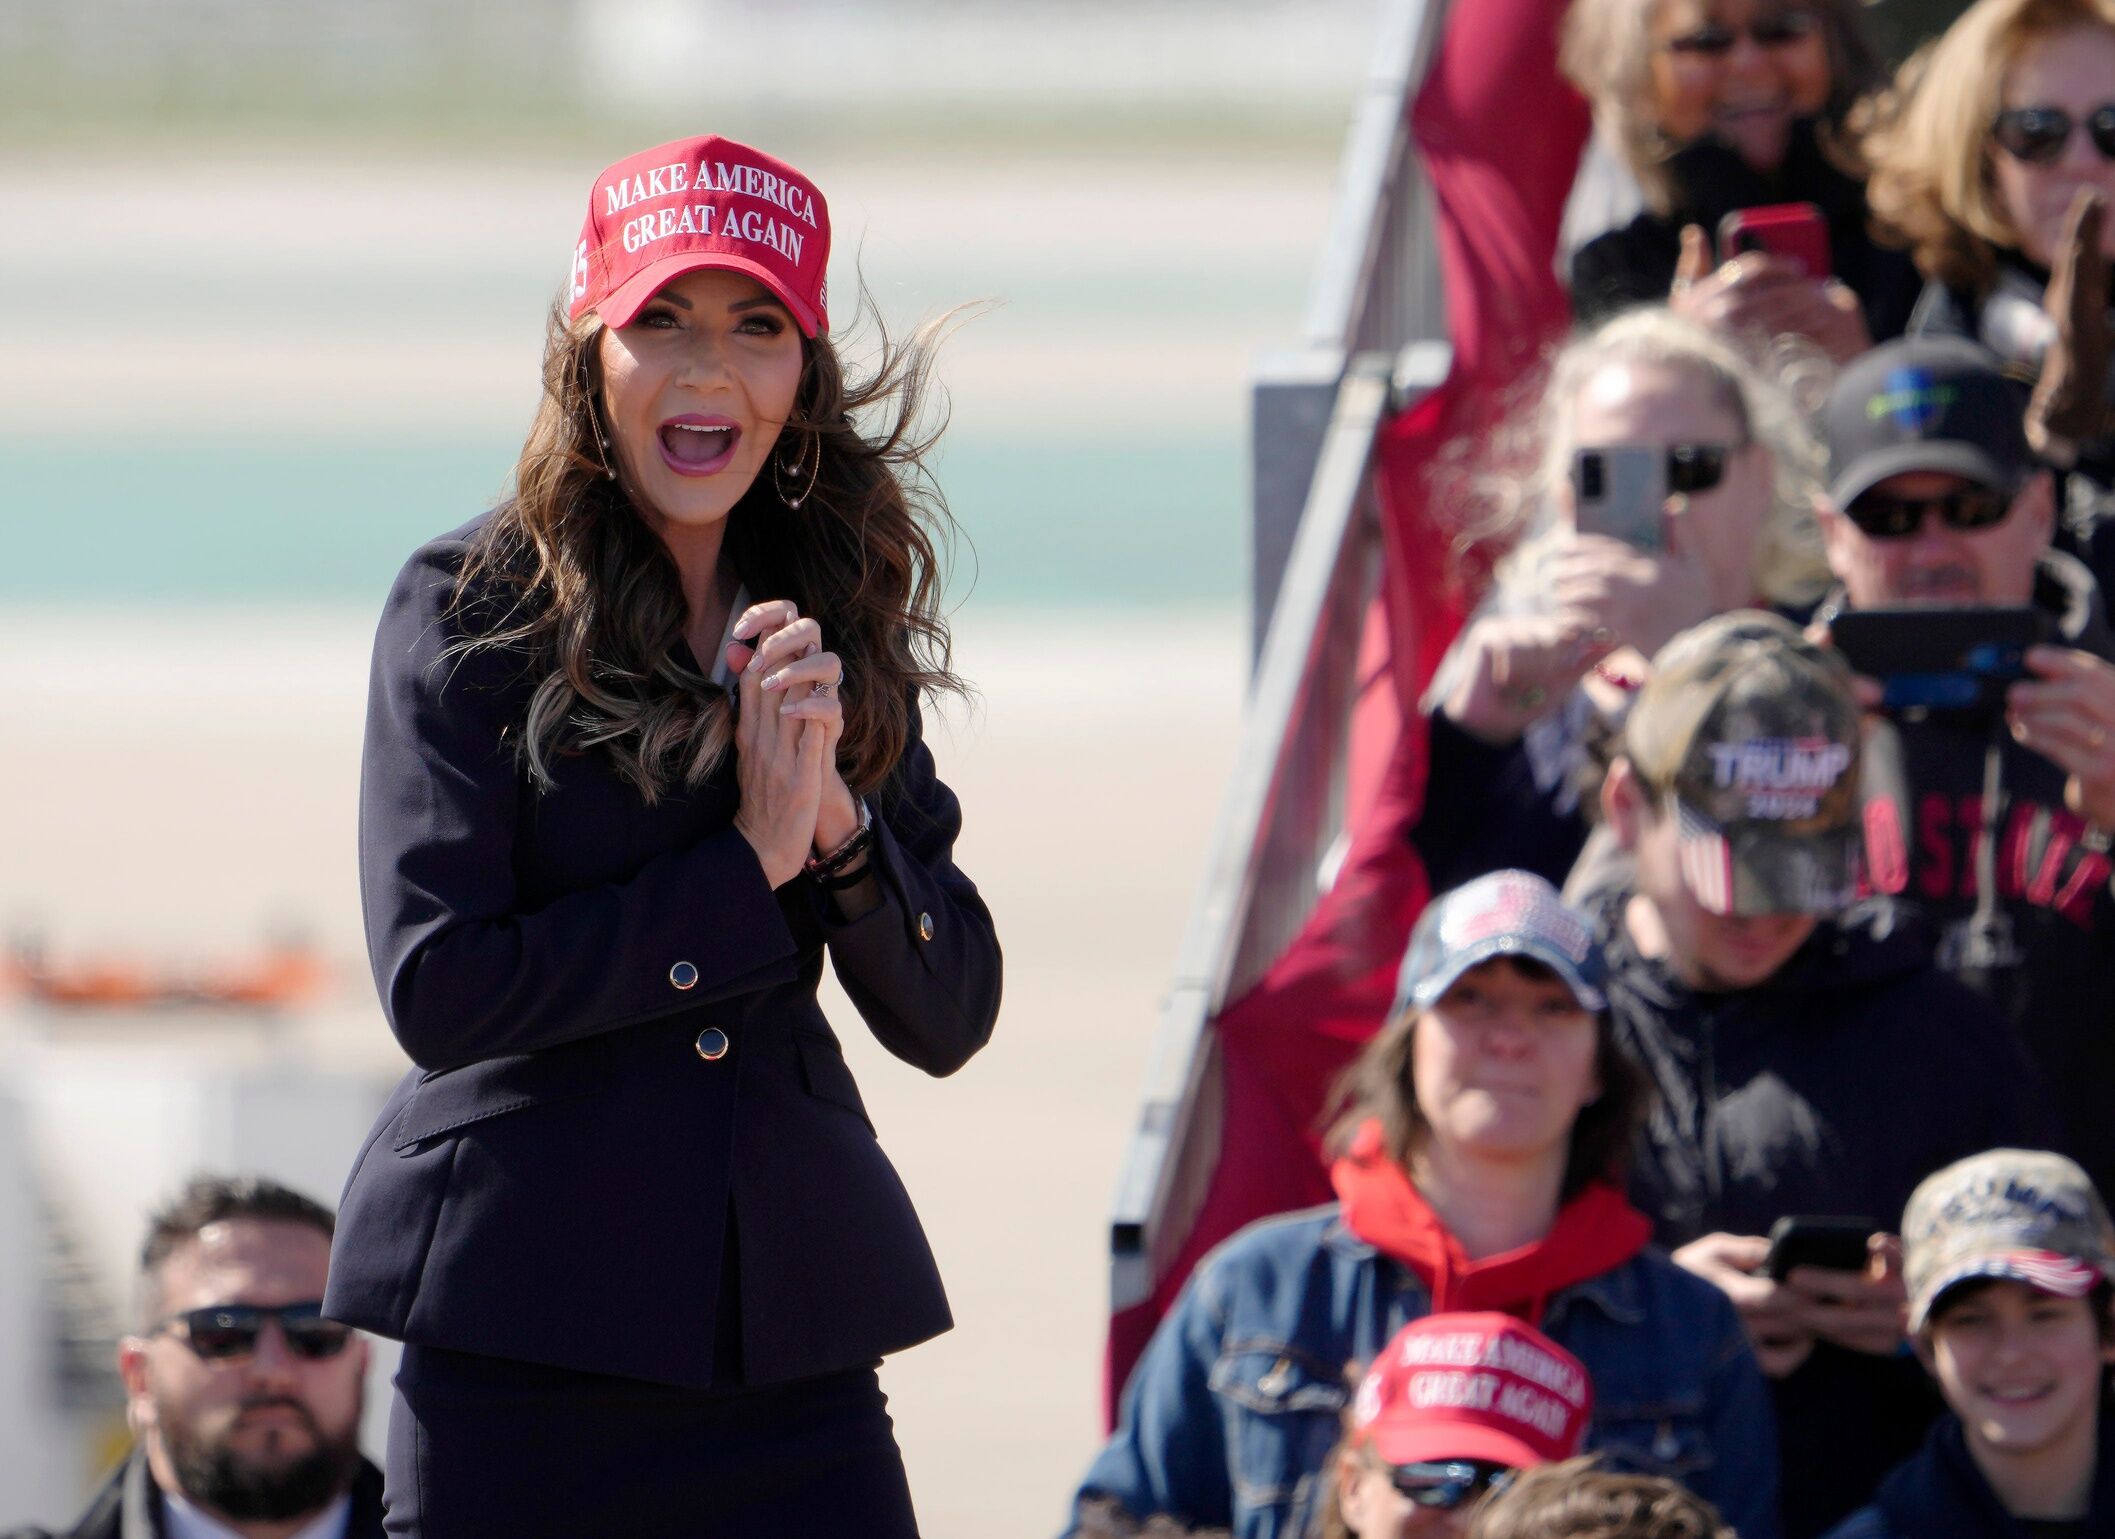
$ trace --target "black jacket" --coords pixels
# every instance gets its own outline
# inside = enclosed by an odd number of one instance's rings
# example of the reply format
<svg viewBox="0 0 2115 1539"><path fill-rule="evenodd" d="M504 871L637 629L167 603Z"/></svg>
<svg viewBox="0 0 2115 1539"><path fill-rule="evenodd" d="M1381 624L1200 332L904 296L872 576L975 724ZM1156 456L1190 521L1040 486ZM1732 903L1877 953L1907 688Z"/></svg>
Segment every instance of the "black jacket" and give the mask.
<svg viewBox="0 0 2115 1539"><path fill-rule="evenodd" d="M1675 276L1683 226L1696 223L1713 242L1722 217L1735 210L1792 202L1817 204L1829 225L1833 273L1858 294L1874 342L1901 335L1921 284L1907 254L1876 245L1869 232L1870 217L1863 186L1830 163L1817 142L1812 120L1796 124L1784 165L1768 178L1752 170L1735 151L1715 140L1700 141L1673 154L1667 165L1676 205L1669 214L1641 213L1630 225L1598 236L1574 253L1570 274L1575 319L1589 328L1630 305L1665 302Z"/></svg>
<svg viewBox="0 0 2115 1539"><path fill-rule="evenodd" d="M1931 964L1931 939L1897 904L1874 899L1823 925L1768 984L1738 992L1703 995L1684 986L1662 962L1642 957L1620 919L1630 891L1617 887L1589 899L1612 970L1610 1003L1620 1043L1648 1073L1658 1100L1633 1156L1631 1194L1670 1249L1714 1231L1759 1236L1786 1215L1861 1217L1892 1231L1916 1182L1947 1163L1994 1145L2045 1145L2051 1117L2037 1075L1984 1001ZM1794 1539L1817 1533L1867 1497L1882 1474L1913 1448L1941 1403L1913 1357L1875 1358L1822 1343L1795 1373L1775 1383L1784 1466L1784 1531Z"/></svg>
<svg viewBox="0 0 2115 1539"><path fill-rule="evenodd" d="M135 1453L114 1473L74 1526L61 1532L30 1526L7 1531L0 1539L164 1539L166 1532L162 1502L143 1454ZM351 1487L346 1539L383 1539L383 1475L372 1463L362 1459Z"/></svg>
<svg viewBox="0 0 2115 1539"><path fill-rule="evenodd" d="M1829 1539L2034 1539L2027 1523L2008 1514L1972 1459L1959 1418L1948 1414L1934 1426L1923 1448L1886 1478L1871 1505L1861 1509L1829 1535ZM2096 1539L2115 1536L2115 1421L2104 1400L2100 1415L2097 1463L2088 1512L2078 1532Z"/></svg>
<svg viewBox="0 0 2115 1539"><path fill-rule="evenodd" d="M1867 830L1893 825L1904 858L1890 875L1876 860L1876 879L1923 911L1939 934L1938 962L1994 1002L2043 1071L2060 1118L2057 1146L2078 1159L2102 1190L2115 1190L2115 1117L2109 1116L2108 1087L2115 1084L2115 858L2064 804L2065 773L2051 761L2013 741L2000 721L1936 716L1894 723L1892 754L1899 771L1866 779ZM2053 552L2043 558L2034 595L2065 644L2109 658L2115 651L2096 586L2077 561ZM1986 760L1996 752L2000 783L1994 809L1985 805ZM1817 618L1827 622L1844 608L1840 592L1825 602Z"/></svg>
<svg viewBox="0 0 2115 1539"><path fill-rule="evenodd" d="M353 1165L340 1210L325 1307L332 1317L416 1344L697 1388L771 1384L857 1367L947 1329L951 1319L930 1250L815 996L825 953L859 1013L890 1052L936 1075L957 1069L987 1041L999 1005L1000 955L987 909L951 857L960 811L917 738L873 803L879 907L848 923L804 876L774 892L732 818L739 800L732 756L702 786L647 805L598 752L557 758L552 790L537 792L513 752L532 682L510 652L451 650L463 627L450 599L473 524L416 552L397 582L378 630L362 773L361 868L369 948L386 1016L415 1067L388 1100ZM715 1349L716 1335L739 1345L739 1376Z"/></svg>

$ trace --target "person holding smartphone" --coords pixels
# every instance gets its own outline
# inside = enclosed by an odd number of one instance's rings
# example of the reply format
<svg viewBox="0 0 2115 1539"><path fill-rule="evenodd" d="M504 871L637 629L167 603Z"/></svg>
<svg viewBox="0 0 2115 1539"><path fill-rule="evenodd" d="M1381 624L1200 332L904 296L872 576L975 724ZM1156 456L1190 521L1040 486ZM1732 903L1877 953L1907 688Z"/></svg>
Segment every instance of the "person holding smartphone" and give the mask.
<svg viewBox="0 0 2115 1539"><path fill-rule="evenodd" d="M2115 584L2115 321L2109 309L2109 263L2115 256L2115 71L2115 7L2102 0L1981 0L1963 12L1931 48L1904 68L1862 141L1876 214L1887 232L1910 249L1925 283L1907 328L1909 335L1970 338L1991 350L2018 386L2032 446L2058 474L2058 543L2087 562L2104 589Z"/></svg>
<svg viewBox="0 0 2115 1539"><path fill-rule="evenodd" d="M1872 241L1862 182L1844 168L1845 118L1878 73L1858 5L1849 0L1575 0L1565 21L1561 60L1566 73L1593 104L1597 128L1635 177L1647 205L1633 222L1584 243L1571 259L1574 312L1589 326L1639 303L1666 302L1699 323L1768 340L1787 334L1805 336L1839 362L1900 331L1916 294L1917 274L1905 257ZM1770 252L1717 251L1714 240L1728 216L1742 210L1807 204L1827 266L1822 272Z"/></svg>
<svg viewBox="0 0 2115 1539"><path fill-rule="evenodd" d="M1441 664L1426 697L1430 747L1424 816L1413 836L1437 891L1500 867L1529 868L1560 884L1580 851L1607 742L1665 640L1712 613L1757 603L1811 606L1828 578L1810 504L1819 453L1784 392L1721 339L1660 309L1626 315L1565 347L1539 399L1500 439L1497 454L1532 467L1479 479L1499 504L1488 525L1516 541L1480 605Z"/></svg>
<svg viewBox="0 0 2115 1539"><path fill-rule="evenodd" d="M412 1064L353 1163L331 1258L327 1314L404 1342L386 1460L391 1535L916 1535L917 1524L876 1365L952 1323L932 1255L816 997L826 953L858 1016L890 1052L931 1075L952 1074L987 1042L1000 1000L1001 959L988 909L952 857L962 813L922 740L919 698L958 685L949 668L928 504L907 487L921 452L907 429L930 358L918 344L861 383L832 342L825 277L831 229L822 190L795 168L748 146L705 135L629 156L598 175L544 348L543 396L503 504L413 553L391 592L377 633L361 785L361 873L370 955L387 1021Z"/></svg>
<svg viewBox="0 0 2115 1539"><path fill-rule="evenodd" d="M2115 646L2097 585L2078 560L2049 548L2055 518L2051 475L2037 463L2023 431L2014 390L1990 354L1961 339L1908 339L1878 350L1838 379L1822 415L1832 470L1819 515L1839 584L1817 614L1817 624L1899 608L1951 612L1950 625L1972 629L1977 612L2033 610L2051 641L2026 650L1997 710L1920 710L1889 716L1879 737L1900 769L1868 792L1867 835L1872 884L1922 908L1939 930L1938 963L1992 1001L2043 1069L2061 1114L2058 1147L2080 1161L2098 1186L2115 1181L2115 1119L2108 1116L2105 1087L2115 1082Z"/></svg>
<svg viewBox="0 0 2115 1539"><path fill-rule="evenodd" d="M1630 862L1581 897L1610 963L1610 1007L1624 1049L1651 1077L1657 1102L1629 1163L1629 1192L1679 1264L1722 1289L1739 1310L1776 1397L1786 1534L1804 1539L1844 1516L1919 1439L1939 1407L1903 1349L1901 1268L1881 1227L1927 1173L1979 1148L2045 1137L2051 1117L2035 1071L1987 1002L1933 965L1930 934L1888 898L1855 903L1862 850L1862 713L1843 662L1780 616L1742 611L1705 622L1664 647L1630 714L1601 792L1604 817ZM1810 1221L1859 1220L1847 1236ZM1766 1237L1787 1216L1798 1221L1774 1244Z"/></svg>

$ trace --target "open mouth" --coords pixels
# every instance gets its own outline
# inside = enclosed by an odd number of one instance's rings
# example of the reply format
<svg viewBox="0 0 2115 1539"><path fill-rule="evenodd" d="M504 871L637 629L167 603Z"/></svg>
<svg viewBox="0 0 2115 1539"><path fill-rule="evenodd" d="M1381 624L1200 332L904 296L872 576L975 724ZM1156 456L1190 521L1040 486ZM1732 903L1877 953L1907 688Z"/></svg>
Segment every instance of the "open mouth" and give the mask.
<svg viewBox="0 0 2115 1539"><path fill-rule="evenodd" d="M1995 1404L2013 1407L2037 1404L2053 1393L2054 1385L2041 1384L2029 1387L2021 1386L2000 1388L1990 1387L1983 1391L1986 1398Z"/></svg>
<svg viewBox="0 0 2115 1539"><path fill-rule="evenodd" d="M670 469L681 475L696 476L715 474L730 463L742 431L729 419L686 415L668 420L661 425L657 435L662 457Z"/></svg>

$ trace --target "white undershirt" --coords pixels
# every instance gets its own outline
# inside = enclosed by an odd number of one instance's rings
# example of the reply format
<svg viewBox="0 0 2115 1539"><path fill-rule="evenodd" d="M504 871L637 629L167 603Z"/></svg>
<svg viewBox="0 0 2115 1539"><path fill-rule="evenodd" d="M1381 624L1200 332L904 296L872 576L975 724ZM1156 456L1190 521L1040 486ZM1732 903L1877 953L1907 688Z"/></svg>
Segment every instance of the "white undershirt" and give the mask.
<svg viewBox="0 0 2115 1539"><path fill-rule="evenodd" d="M174 1492L162 1491L168 1539L243 1539L240 1534ZM343 1493L311 1522L292 1534L289 1539L345 1539L349 1525L350 1495Z"/></svg>

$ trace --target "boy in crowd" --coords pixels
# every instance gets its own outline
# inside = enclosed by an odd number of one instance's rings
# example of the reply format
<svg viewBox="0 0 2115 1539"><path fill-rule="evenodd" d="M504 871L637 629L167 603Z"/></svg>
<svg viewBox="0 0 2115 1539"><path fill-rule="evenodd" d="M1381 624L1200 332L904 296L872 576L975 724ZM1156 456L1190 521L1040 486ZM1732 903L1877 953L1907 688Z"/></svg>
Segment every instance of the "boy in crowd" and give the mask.
<svg viewBox="0 0 2115 1539"><path fill-rule="evenodd" d="M1941 1407L1902 1346L1902 1280L1878 1236L1865 1267L1773 1267L1768 1233L1779 1218L1862 1219L1870 1232L1885 1227L1923 1176L1974 1150L2044 1138L2051 1118L2034 1070L1984 1000L1933 965L1930 935L1885 898L1849 906L1859 871L1861 720L1843 661L1776 616L1744 610L1707 621L1663 647L1632 709L1602 790L1603 813L1634 868L1582 896L1611 964L1609 999L1620 1041L1652 1078L1659 1100L1632 1159L1631 1192L1679 1263L1720 1286L1738 1307L1777 1397L1786 1534L1805 1539L1845 1516L1916 1443Z"/></svg>
<svg viewBox="0 0 2115 1539"><path fill-rule="evenodd" d="M2001 1148L1960 1162L1928 1178L1913 1195L1902 1225L1916 1352L1937 1379L1951 1413L1934 1428L1923 1449L1886 1479L1875 1501L1834 1532L1833 1539L2066 1539L2115 1534L2115 1430L2102 1412L2106 1366L2115 1360L2115 1324L2110 1315L2110 1271L2115 1268L2115 1235L2101 1199L2079 1165L2059 1155Z"/></svg>
<svg viewBox="0 0 2115 1539"><path fill-rule="evenodd" d="M1991 999L2041 1067L2062 1119L2056 1145L2075 1157L2104 1190L2115 1177L2115 1119L2106 1115L2105 1092L2115 1078L2115 666L2104 597L2082 563L2050 548L2056 517L2050 473L2037 467L2022 431L2019 395L1987 353L1962 340L1922 339L1884 344L1843 371L1820 418L1831 460L1828 496L1817 510L1838 586L1815 617L1831 625L1848 611L1905 606L2036 610L2051 642L2025 653L2026 677L2006 690L2003 710L1905 709L1892 713L1904 786L1868 788L1868 842L1873 886L1917 904L1938 928L1938 964Z"/></svg>

